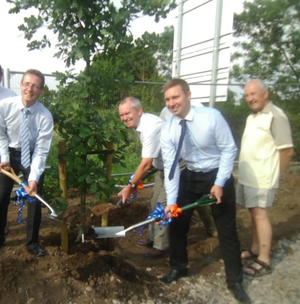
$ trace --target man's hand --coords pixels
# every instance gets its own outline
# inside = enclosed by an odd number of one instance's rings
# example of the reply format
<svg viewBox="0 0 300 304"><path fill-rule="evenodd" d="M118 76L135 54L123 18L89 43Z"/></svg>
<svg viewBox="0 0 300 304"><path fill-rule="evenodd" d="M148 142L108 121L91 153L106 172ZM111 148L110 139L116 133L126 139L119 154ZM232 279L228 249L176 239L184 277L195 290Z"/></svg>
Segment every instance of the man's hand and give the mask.
<svg viewBox="0 0 300 304"><path fill-rule="evenodd" d="M9 172L11 171L10 163L6 162L2 162L1 164L0 162L0 169L3 169Z"/></svg>
<svg viewBox="0 0 300 304"><path fill-rule="evenodd" d="M35 181L29 181L28 183L29 189L25 189L25 190L28 194L29 195L33 197L35 196L36 193L37 195L37 182Z"/></svg>
<svg viewBox="0 0 300 304"><path fill-rule="evenodd" d="M165 210L164 208L165 214L164 220L165 219L166 220L170 218L171 216L172 215L167 213L171 212L171 208L174 206L170 205L166 205Z"/></svg>
<svg viewBox="0 0 300 304"><path fill-rule="evenodd" d="M223 188L219 186L215 185L211 188L210 193L210 198L211 200L214 196L217 200L216 204L220 204L222 202L221 199L223 195Z"/></svg>
<svg viewBox="0 0 300 304"><path fill-rule="evenodd" d="M125 204L127 200L129 200L131 192L131 188L132 189L130 185L127 185L126 187L121 190L118 194L118 196L122 196L122 203Z"/></svg>

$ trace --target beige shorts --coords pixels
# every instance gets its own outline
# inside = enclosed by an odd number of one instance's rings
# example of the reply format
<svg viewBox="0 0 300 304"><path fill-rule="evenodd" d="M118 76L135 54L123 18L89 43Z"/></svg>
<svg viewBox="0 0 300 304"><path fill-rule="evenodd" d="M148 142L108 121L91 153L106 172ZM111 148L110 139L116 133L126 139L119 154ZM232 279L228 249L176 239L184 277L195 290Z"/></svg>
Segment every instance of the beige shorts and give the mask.
<svg viewBox="0 0 300 304"><path fill-rule="evenodd" d="M243 184L238 183L236 193L236 199L237 203L243 205L247 208L259 207L264 208L271 207L273 203L277 189L264 189L254 188L242 185Z"/></svg>

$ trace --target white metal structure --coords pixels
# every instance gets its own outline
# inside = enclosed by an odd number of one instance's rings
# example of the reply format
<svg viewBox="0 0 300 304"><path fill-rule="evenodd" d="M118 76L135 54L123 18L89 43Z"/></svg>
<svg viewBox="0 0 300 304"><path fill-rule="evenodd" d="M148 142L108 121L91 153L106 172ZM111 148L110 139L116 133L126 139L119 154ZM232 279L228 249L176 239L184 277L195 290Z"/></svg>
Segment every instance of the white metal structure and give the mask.
<svg viewBox="0 0 300 304"><path fill-rule="evenodd" d="M173 76L183 78L191 85L192 97L192 102L209 102L210 106L213 106L215 101L225 101L227 97L227 85L229 76L230 56L230 50L232 42L233 11L234 7L232 0L179 0L178 7L177 24L175 24L173 67Z"/></svg>

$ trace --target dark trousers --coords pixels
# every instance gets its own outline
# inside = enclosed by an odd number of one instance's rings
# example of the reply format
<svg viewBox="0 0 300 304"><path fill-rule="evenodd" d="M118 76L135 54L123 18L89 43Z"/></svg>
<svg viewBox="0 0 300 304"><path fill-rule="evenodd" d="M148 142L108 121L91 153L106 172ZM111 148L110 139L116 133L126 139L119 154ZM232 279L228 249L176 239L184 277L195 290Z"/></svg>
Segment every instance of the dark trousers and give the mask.
<svg viewBox="0 0 300 304"><path fill-rule="evenodd" d="M225 270L228 284L233 283L242 283L242 266L240 254L240 245L236 229L236 214L235 199L234 180L231 176L224 186L223 191L222 203L212 205L211 208L212 213L218 233L220 246L225 266ZM170 244L170 263L171 269L178 269L176 270L186 269L188 264L187 243L187 236L193 211L185 211L176 218L173 218L169 226ZM212 171L207 173L199 172L194 172L186 169L181 173L180 180L179 193L177 203L179 208L195 202L204 195L210 193L210 190L214 183L218 169Z"/></svg>
<svg viewBox="0 0 300 304"><path fill-rule="evenodd" d="M28 210L26 224L27 222L27 241L26 243L27 249L31 249L38 243L39 229L41 221L41 204L37 199L35 201L28 203ZM7 216L8 208L10 201L10 197L14 183L14 181L9 177L3 174L0 174L0 241L2 244L5 240L4 230L6 226L7 220ZM21 154L19 151L10 148L10 164L13 169L17 175L22 172L24 176L24 180L28 180L29 175L30 171L30 166L26 170L21 164ZM43 173L38 183L38 194L42 195L43 184L44 180L44 173ZM16 221L17 219L17 207L16 209Z"/></svg>

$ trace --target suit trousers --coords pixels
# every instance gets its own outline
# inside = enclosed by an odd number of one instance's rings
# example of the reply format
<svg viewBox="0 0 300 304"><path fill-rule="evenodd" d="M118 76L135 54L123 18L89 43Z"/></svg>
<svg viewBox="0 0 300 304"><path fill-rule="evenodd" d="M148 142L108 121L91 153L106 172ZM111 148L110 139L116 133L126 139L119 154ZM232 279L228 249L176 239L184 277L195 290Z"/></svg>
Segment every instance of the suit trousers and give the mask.
<svg viewBox="0 0 300 304"><path fill-rule="evenodd" d="M28 208L26 224L27 228L27 239L26 243L27 249L31 249L38 244L39 231L41 220L41 203L37 199L32 202L28 203ZM14 182L11 178L3 174L0 174L0 242L4 243L5 239L4 231L6 226L7 220L7 216L8 208L10 201L10 196L13 188ZM27 181L29 176L30 171L30 167L25 169L21 164L21 152L14 149L10 148L10 165L13 169L17 175L22 171L25 180ZM42 195L43 186L44 180L44 172L40 178L38 184L38 194ZM17 219L17 211L16 213L16 221Z"/></svg>
<svg viewBox="0 0 300 304"><path fill-rule="evenodd" d="M211 208L212 213L218 233L221 252L224 261L227 283L241 283L243 279L242 264L240 254L240 244L236 229L236 216L235 193L233 175L224 185L223 190L222 203L212 205ZM179 208L195 202L204 195L209 193L215 181L218 168L208 172L194 172L186 169L181 172L178 198L177 203ZM177 218L173 218L169 226L170 244L170 267L177 270L186 269L188 265L187 240L187 236L190 225L190 220L194 210L190 210L182 213Z"/></svg>
<svg viewBox="0 0 300 304"><path fill-rule="evenodd" d="M169 248L168 227L168 225L159 227L156 223L152 223L149 227L149 234L148 238L154 242L153 247L160 250L165 250ZM157 207L157 202L158 202L162 203L165 208L166 202L166 194L164 184L164 172L159 170L156 174L155 181L152 194L150 201L150 209L151 211L156 209Z"/></svg>

